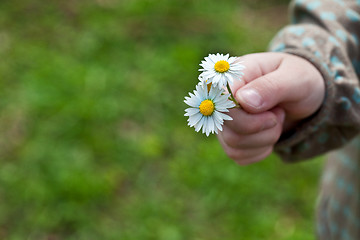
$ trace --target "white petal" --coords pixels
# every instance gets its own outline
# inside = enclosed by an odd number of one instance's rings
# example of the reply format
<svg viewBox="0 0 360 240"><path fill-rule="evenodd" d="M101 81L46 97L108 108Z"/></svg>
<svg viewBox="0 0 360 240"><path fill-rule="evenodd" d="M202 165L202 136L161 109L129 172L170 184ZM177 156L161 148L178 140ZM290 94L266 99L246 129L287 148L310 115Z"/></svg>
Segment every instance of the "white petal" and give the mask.
<svg viewBox="0 0 360 240"><path fill-rule="evenodd" d="M221 74L217 73L214 77L212 81L213 81L214 84L218 84L218 83L221 78Z"/></svg>
<svg viewBox="0 0 360 240"><path fill-rule="evenodd" d="M202 75L201 73L198 77L199 82L203 84L205 83L206 79L202 77L204 76Z"/></svg>
<svg viewBox="0 0 360 240"><path fill-rule="evenodd" d="M227 80L227 81L231 86L234 80L233 75L227 72L225 72L225 76Z"/></svg>
<svg viewBox="0 0 360 240"><path fill-rule="evenodd" d="M205 71L199 75L203 75L201 76L205 79L212 79L217 73L216 74L215 70L208 70L210 71Z"/></svg>
<svg viewBox="0 0 360 240"><path fill-rule="evenodd" d="M224 73L220 75L222 76L221 77L218 84L219 87L226 87L227 83L227 80L229 79L227 79L225 74Z"/></svg>
<svg viewBox="0 0 360 240"><path fill-rule="evenodd" d="M214 58L215 57L210 54L208 57L205 57L205 60L210 63L215 64L216 62Z"/></svg>
<svg viewBox="0 0 360 240"><path fill-rule="evenodd" d="M201 117L201 119L198 123L194 125L196 133L197 132L198 132L204 124L205 118L204 116L202 119Z"/></svg>
<svg viewBox="0 0 360 240"><path fill-rule="evenodd" d="M195 125L200 121L203 116L201 113L199 113L194 115L190 117L189 118L189 126L193 127Z"/></svg>
<svg viewBox="0 0 360 240"><path fill-rule="evenodd" d="M223 123L223 120L219 112L218 111L214 111L213 115L211 115L215 117L214 118L215 122L217 122L221 124Z"/></svg>
<svg viewBox="0 0 360 240"><path fill-rule="evenodd" d="M225 114L221 113L218 113L221 115L222 119L227 120L233 120L231 117Z"/></svg>
<svg viewBox="0 0 360 240"><path fill-rule="evenodd" d="M222 54L220 55L221 54L217 54L215 58L217 63L218 61L223 60Z"/></svg>
<svg viewBox="0 0 360 240"><path fill-rule="evenodd" d="M208 99L208 95L207 84L203 84L199 86L199 92L202 98L202 100Z"/></svg>
<svg viewBox="0 0 360 240"><path fill-rule="evenodd" d="M198 98L194 96L195 97L188 98L190 97L185 97L185 98L184 102L188 105L195 108L199 107L199 106L201 102L199 98L198 100Z"/></svg>
<svg viewBox="0 0 360 240"><path fill-rule="evenodd" d="M245 66L240 64L231 64L230 66L230 70L235 71L240 71L245 69Z"/></svg>
<svg viewBox="0 0 360 240"><path fill-rule="evenodd" d="M216 109L217 111L222 112L229 112L229 110L227 109L232 108L236 106L232 101L228 100L227 101L226 103L216 104L215 103Z"/></svg>
<svg viewBox="0 0 360 240"><path fill-rule="evenodd" d="M223 130L222 125L222 123L216 120L214 121L215 123L216 129L219 129L221 132Z"/></svg>
<svg viewBox="0 0 360 240"><path fill-rule="evenodd" d="M200 102L201 102L206 99L206 93L205 95L203 89L204 85L205 84L198 84L196 87L196 92L194 92L197 97L198 99L199 97Z"/></svg>
<svg viewBox="0 0 360 240"><path fill-rule="evenodd" d="M207 69L211 69L214 68L214 63L212 62L207 62L203 65L206 66Z"/></svg>
<svg viewBox="0 0 360 240"><path fill-rule="evenodd" d="M211 99L212 100L216 93L216 88L212 85L211 84L210 90L208 94L209 99Z"/></svg>
<svg viewBox="0 0 360 240"><path fill-rule="evenodd" d="M213 127L213 121L211 116L208 116L206 121L207 121L206 129L205 130L206 136L210 136L209 135L213 130L212 131Z"/></svg>
<svg viewBox="0 0 360 240"><path fill-rule="evenodd" d="M202 128L202 133L206 133L205 132L207 128L208 120L207 122L207 117L202 118L204 119L203 125Z"/></svg>
<svg viewBox="0 0 360 240"><path fill-rule="evenodd" d="M227 60L230 65L236 60L237 60L237 57L231 57Z"/></svg>
<svg viewBox="0 0 360 240"><path fill-rule="evenodd" d="M213 100L218 98L220 96L223 91L224 90L218 87L219 86L211 85L210 91L209 94L209 99Z"/></svg>
<svg viewBox="0 0 360 240"><path fill-rule="evenodd" d="M188 108L184 110L186 111L184 112L186 112L184 116L191 116L196 114L199 113L199 108Z"/></svg>
<svg viewBox="0 0 360 240"><path fill-rule="evenodd" d="M225 94L218 97L219 98L214 99L214 103L217 104L218 107L220 107L225 103L227 102L230 95L231 94Z"/></svg>
<svg viewBox="0 0 360 240"><path fill-rule="evenodd" d="M209 116L208 119L209 131L211 131L213 133L215 129L215 125L214 120L212 116Z"/></svg>

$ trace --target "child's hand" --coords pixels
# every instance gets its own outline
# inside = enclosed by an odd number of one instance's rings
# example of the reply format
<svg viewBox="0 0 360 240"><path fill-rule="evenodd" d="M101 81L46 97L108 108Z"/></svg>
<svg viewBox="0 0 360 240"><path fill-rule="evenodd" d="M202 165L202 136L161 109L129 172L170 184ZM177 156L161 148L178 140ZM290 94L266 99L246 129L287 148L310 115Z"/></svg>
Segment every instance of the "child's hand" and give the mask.
<svg viewBox="0 0 360 240"><path fill-rule="evenodd" d="M283 53L261 53L246 55L241 59L246 67L244 71L244 82L232 85L232 91L235 97L243 109L232 109L229 114L234 120L225 122L223 131L218 134L218 138L229 157L235 160L239 164L244 165L259 161L265 158L272 152L274 144L277 142L282 132L286 131L294 127L300 121L310 116L316 112L323 102L325 91L324 81L320 73L311 63L304 59L294 55Z"/></svg>

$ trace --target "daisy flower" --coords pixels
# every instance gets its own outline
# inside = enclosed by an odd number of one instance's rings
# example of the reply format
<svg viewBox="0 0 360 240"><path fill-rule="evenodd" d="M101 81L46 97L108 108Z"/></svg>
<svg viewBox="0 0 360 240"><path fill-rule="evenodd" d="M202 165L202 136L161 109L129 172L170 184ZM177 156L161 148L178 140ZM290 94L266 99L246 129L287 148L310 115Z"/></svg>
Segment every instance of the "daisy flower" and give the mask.
<svg viewBox="0 0 360 240"><path fill-rule="evenodd" d="M243 63L238 61L238 57L229 57L229 53L225 55L217 53L218 54L211 54L207 57L205 57L205 61L202 61L200 65L203 68L198 70L202 72L199 76L199 79L201 82L212 83L220 88L227 86L227 83L232 84L236 80L240 80L243 75L244 75L242 71L246 67L240 63Z"/></svg>
<svg viewBox="0 0 360 240"><path fill-rule="evenodd" d="M210 84L210 91L207 84L198 84L193 92L194 93L189 93L190 97L185 97L184 102L191 107L187 108L184 115L189 117L188 122L189 127L194 127L197 132L202 128L202 132L209 136L210 133L218 133L218 130L222 131L222 127L224 120L232 120L232 118L221 112L228 112L228 109L233 107L236 105L228 99L231 94L223 94L223 89L220 89Z"/></svg>

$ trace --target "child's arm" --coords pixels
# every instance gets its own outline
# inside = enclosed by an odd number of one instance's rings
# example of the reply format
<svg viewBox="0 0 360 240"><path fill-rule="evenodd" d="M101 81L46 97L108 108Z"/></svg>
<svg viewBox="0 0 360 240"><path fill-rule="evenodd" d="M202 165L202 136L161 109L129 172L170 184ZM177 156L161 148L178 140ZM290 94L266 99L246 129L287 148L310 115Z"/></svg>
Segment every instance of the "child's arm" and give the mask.
<svg viewBox="0 0 360 240"><path fill-rule="evenodd" d="M244 164L260 160L269 154L273 148L287 161L294 161L311 157L341 146L359 133L360 129L360 89L359 85L360 53L359 39L360 33L360 6L359 1L323 0L323 1L300 0L292 2L294 24L283 29L274 40L270 50L298 56L303 60L282 60L281 64L288 66L273 71L273 62L278 63L275 55L265 59L265 55L271 56L272 52L257 56L249 55L244 58L253 58L245 74L251 74L244 81L248 82L244 88L240 85L234 86L237 98L246 111L230 112L235 121L229 121L219 136L220 141L229 156ZM246 103L244 98L239 95L241 91L248 88L257 82L261 82L256 88L269 88L259 93L265 99L269 98L273 109L263 111L261 107L257 110ZM309 87L308 81L300 81L304 73L315 74L310 82L314 82L315 86L319 86L318 77L320 73L324 82L325 98L318 87ZM265 119L271 118L271 113L276 122L275 126L265 129L257 128L255 133L253 125L259 122L265 127ZM265 77L268 72L265 68L270 68L274 73L271 78ZM253 79L251 72L261 73ZM285 118L284 128L281 127L284 112ZM308 94L302 95L305 87ZM319 104L318 100L323 98L323 102ZM293 101L288 100L292 97L297 99ZM294 68L305 72L294 71ZM253 65L254 61L259 63Z"/></svg>

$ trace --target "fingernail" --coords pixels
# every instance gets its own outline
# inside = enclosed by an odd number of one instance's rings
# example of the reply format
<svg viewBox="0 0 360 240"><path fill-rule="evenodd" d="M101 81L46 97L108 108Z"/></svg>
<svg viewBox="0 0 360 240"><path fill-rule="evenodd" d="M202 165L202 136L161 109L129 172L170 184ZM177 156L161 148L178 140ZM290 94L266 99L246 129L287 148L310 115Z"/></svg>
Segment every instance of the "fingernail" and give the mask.
<svg viewBox="0 0 360 240"><path fill-rule="evenodd" d="M245 90L240 90L238 93L239 98L243 100L246 103L251 106L255 108L259 108L263 103L263 100L259 93L254 89L243 89Z"/></svg>
<svg viewBox="0 0 360 240"><path fill-rule="evenodd" d="M270 119L266 121L263 126L262 129L263 130L269 129L275 127L277 123L275 119Z"/></svg>

